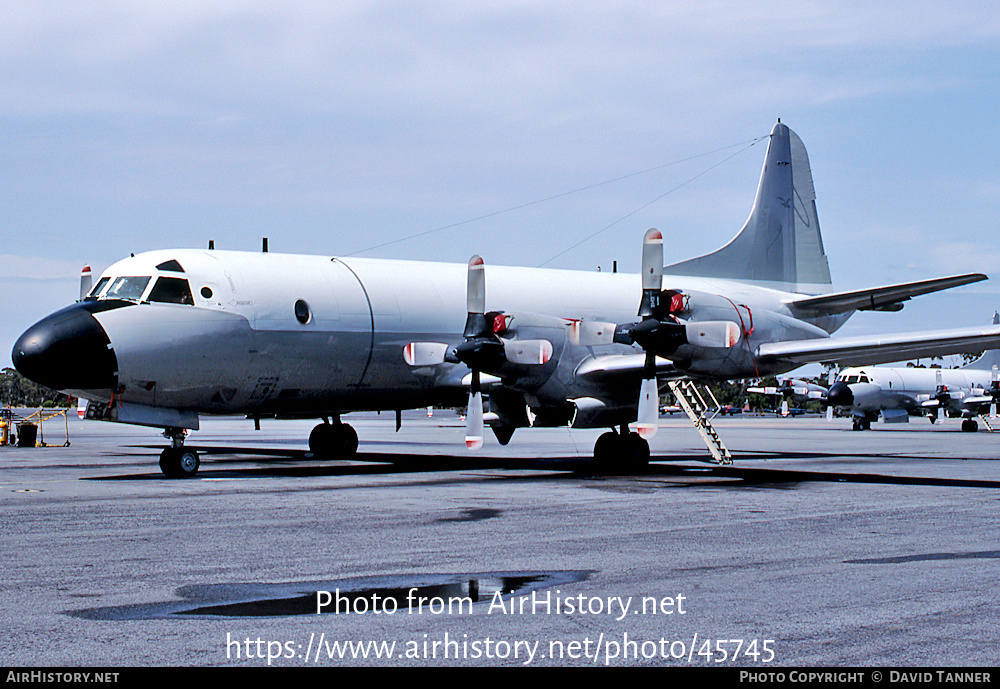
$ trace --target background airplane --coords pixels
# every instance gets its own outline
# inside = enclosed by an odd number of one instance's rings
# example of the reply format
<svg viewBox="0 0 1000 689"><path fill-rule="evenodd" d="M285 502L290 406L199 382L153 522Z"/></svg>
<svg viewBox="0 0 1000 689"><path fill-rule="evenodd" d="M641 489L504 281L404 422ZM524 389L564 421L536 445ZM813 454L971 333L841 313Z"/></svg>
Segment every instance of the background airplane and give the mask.
<svg viewBox="0 0 1000 689"><path fill-rule="evenodd" d="M822 401L826 399L827 393L827 388L801 379L790 378L782 380L775 386L755 386L746 388L748 393L752 393L776 396L782 398L781 407L779 413L783 416L805 413L801 406L809 401ZM790 407L789 401L793 402L798 407Z"/></svg>
<svg viewBox="0 0 1000 689"><path fill-rule="evenodd" d="M167 476L194 476L200 463L197 453L183 445L187 432L198 428L200 414L245 414L256 421L263 417L324 419L310 434L309 447L316 455L350 457L357 451L358 435L340 416L351 411L453 406L468 398L466 445L473 450L482 445L486 420L501 444L509 442L515 429L534 425L609 429L595 443L595 461L604 466L643 466L649 459L648 439L657 431L660 386L676 380L728 380L777 375L811 362L895 361L1000 346L1000 326L845 338L829 337L857 310L897 311L914 296L984 280L986 275L968 274L830 294L831 279L820 233L808 156L800 139L780 121L773 129L751 214L737 237L713 253L664 267L664 236L652 229L644 237L641 275L487 266L477 255L466 265L410 261L181 249L147 252L127 258L107 268L84 300L40 320L19 338L11 352L16 369L37 382L90 400L87 417L162 428L171 445L161 453L160 466ZM484 414L483 395L488 394L490 415ZM679 242L667 241L672 254Z"/></svg>
<svg viewBox="0 0 1000 689"><path fill-rule="evenodd" d="M972 432L979 430L976 418L990 413L995 416L996 406L1000 399L1000 382L997 377L1000 364L1000 350L994 349L986 352L975 361L959 368L951 369L904 367L859 367L846 369L840 373L838 380L830 389L828 396L829 404L849 412L852 417L854 430L868 430L871 423L881 416L886 423L907 422L910 415L926 415L933 423L940 414L963 417L962 430ZM1000 324L1000 314L994 313L993 325Z"/></svg>

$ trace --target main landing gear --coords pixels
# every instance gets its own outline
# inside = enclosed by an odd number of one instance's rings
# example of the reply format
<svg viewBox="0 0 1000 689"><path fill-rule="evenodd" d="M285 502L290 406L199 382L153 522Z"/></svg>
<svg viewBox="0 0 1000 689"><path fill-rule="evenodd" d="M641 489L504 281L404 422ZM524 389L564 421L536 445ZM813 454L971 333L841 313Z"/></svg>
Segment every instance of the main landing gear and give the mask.
<svg viewBox="0 0 1000 689"><path fill-rule="evenodd" d="M194 477L197 473L200 463L199 455L196 451L184 448L183 444L187 431L179 428L167 428L162 435L171 440L171 446L161 452L159 463L162 473L169 478L187 478Z"/></svg>
<svg viewBox="0 0 1000 689"><path fill-rule="evenodd" d="M650 450L648 442L637 434L628 430L627 426L623 425L619 431L611 430L601 435L595 443L594 452L594 459L598 468L603 471L641 471L647 467L650 459Z"/></svg>
<svg viewBox="0 0 1000 689"><path fill-rule="evenodd" d="M358 436L355 430L348 424L340 422L339 418L335 418L332 423L328 419L316 426L309 435L309 448L314 456L330 458L351 458L356 455L358 446Z"/></svg>
<svg viewBox="0 0 1000 689"><path fill-rule="evenodd" d="M977 432L979 427L978 423L975 419L967 418L962 421L961 430L965 432Z"/></svg>

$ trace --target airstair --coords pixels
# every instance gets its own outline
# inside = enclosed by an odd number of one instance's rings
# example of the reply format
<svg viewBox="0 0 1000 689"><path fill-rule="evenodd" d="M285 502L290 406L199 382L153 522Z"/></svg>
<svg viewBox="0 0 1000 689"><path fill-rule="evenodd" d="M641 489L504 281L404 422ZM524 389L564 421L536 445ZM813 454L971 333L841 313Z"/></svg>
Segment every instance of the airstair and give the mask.
<svg viewBox="0 0 1000 689"><path fill-rule="evenodd" d="M711 424L708 414L713 409L718 410L720 406L709 388L703 388L715 405L710 407L693 381L685 379L667 382L678 404L684 411L701 436L716 464L732 464L732 455L720 437Z"/></svg>

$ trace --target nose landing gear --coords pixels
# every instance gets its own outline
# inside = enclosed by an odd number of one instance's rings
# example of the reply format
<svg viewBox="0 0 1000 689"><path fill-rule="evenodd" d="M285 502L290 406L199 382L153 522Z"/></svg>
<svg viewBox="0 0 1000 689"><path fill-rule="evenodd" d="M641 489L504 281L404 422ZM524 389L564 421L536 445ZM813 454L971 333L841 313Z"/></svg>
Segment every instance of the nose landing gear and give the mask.
<svg viewBox="0 0 1000 689"><path fill-rule="evenodd" d="M167 428L162 434L171 441L171 446L161 452L159 463L162 472L168 478L190 478L196 475L200 465L199 455L196 451L184 448L183 444L187 431L179 428Z"/></svg>

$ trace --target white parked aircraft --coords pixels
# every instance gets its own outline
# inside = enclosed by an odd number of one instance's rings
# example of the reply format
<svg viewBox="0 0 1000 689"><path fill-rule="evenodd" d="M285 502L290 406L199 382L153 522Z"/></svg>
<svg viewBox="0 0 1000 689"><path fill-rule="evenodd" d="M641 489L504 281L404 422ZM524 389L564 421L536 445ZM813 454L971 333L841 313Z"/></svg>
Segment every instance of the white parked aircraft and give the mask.
<svg viewBox="0 0 1000 689"><path fill-rule="evenodd" d="M162 428L172 444L161 453L160 466L168 476L194 476L199 456L183 445L187 430L199 428L199 414L244 414L256 420L265 417L324 419L309 436L310 449L318 455L351 456L357 451L357 434L340 416L351 411L456 406L470 396L466 444L472 449L483 443L482 389L488 389L491 429L503 445L518 427L568 425L578 428L610 428L594 446L597 461L644 465L650 455L647 439L657 428L658 384L674 379L741 379L780 374L812 361L885 362L1000 346L1000 327L834 339L830 337L856 310L897 311L910 297L987 279L985 275L970 274L826 295L832 282L821 238L807 153L799 137L780 122L774 126L751 215L737 237L713 253L663 268L663 237L653 229L644 238L642 275L489 266L475 256L468 266L427 262L183 249L153 251L124 259L106 269L85 299L43 319L20 336L11 353L17 370L37 382L91 400L87 417ZM668 242L672 254L682 242Z"/></svg>
<svg viewBox="0 0 1000 689"><path fill-rule="evenodd" d="M780 415L787 417L792 413L789 406L790 399L797 405L801 405L809 401L816 400L816 401L825 400L828 392L827 388L804 380L792 378L780 381L778 386L755 386L746 388L747 392L781 397L781 404Z"/></svg>
<svg viewBox="0 0 1000 689"><path fill-rule="evenodd" d="M1000 401L1000 350L994 349L986 352L974 362L955 369L900 367L857 367L843 370L828 394L829 405L850 411L854 430L868 430L871 423L881 415L885 422L907 422L910 415L927 415L933 424L939 413L963 417L962 430L972 432L979 430L975 417L984 415ZM1000 314L994 313L993 325L1000 324Z"/></svg>

